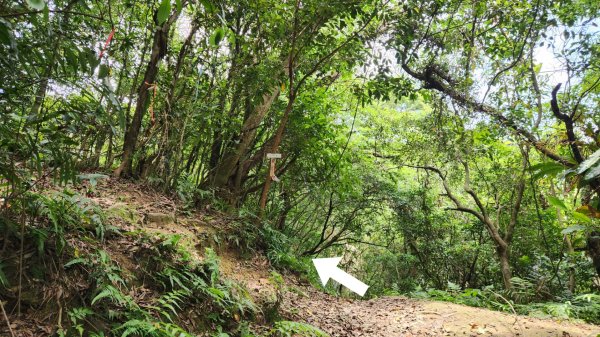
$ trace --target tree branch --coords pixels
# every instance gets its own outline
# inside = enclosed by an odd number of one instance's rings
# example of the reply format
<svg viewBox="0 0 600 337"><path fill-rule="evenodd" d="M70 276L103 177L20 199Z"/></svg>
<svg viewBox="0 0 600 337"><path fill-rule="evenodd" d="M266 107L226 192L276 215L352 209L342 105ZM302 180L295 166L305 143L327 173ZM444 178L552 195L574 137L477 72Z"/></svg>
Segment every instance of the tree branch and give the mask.
<svg viewBox="0 0 600 337"><path fill-rule="evenodd" d="M572 117L568 115L561 112L558 103L557 94L560 89L562 84L560 83L556 85L552 91L551 109L555 117L560 120L564 122L568 139L572 152L573 156L578 163L584 162L584 160L578 147L576 143L577 139L574 133L574 123Z"/></svg>
<svg viewBox="0 0 600 337"><path fill-rule="evenodd" d="M576 165L568 159L563 157L546 147L544 143L536 138L533 134L517 125L516 122L508 118L492 106L478 102L466 94L457 91L439 79L439 72L434 65L428 65L426 72L419 72L412 70L405 62L402 66L404 71L414 78L424 82L425 84L424 88L431 89L435 89L455 100L460 104L466 107L483 113L490 117L497 122L507 127L515 132L515 134L521 137L542 153L553 160L565 166L570 168Z"/></svg>

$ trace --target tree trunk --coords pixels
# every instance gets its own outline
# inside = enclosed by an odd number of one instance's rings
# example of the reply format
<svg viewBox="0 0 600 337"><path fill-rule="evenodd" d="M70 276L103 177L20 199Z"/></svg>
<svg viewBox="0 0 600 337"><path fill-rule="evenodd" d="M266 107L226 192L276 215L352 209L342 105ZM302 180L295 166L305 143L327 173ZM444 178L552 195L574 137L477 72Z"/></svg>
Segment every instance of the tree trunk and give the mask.
<svg viewBox="0 0 600 337"><path fill-rule="evenodd" d="M477 206L477 210L472 208L467 207L454 195L444 174L439 169L429 166L420 166L404 165L409 167L420 168L435 172L440 178L446 192L446 196L453 202L456 207L455 210L473 215L485 225L486 230L496 246L496 250L499 261L505 289L512 289L511 279L512 275L509 260L509 247L517 221L525 186L524 174L527 161L525 156L528 150L523 150L524 157L523 161L524 169L517 189L509 223L504 236L500 235L498 220L494 221L489 217L486 208L477 194L470 186L470 172L467 162L462 162L465 169L465 176L464 189L471 197Z"/></svg>
<svg viewBox="0 0 600 337"><path fill-rule="evenodd" d="M48 66L43 78L39 86L35 96L34 103L31 109L30 116L36 116L39 112L43 103L46 93L48 85L49 79L52 73L52 67L55 65L53 60Z"/></svg>
<svg viewBox="0 0 600 337"><path fill-rule="evenodd" d="M34 98L34 102L30 111L30 115L37 118L40 111L43 105L49 83L49 79L53 76L53 71L56 64L56 59L58 55L58 52L62 37L63 36L59 34L53 45L52 50L52 54L46 68L42 79L37 90ZM68 12L64 18L65 22L63 24L67 25L68 21Z"/></svg>
<svg viewBox="0 0 600 337"><path fill-rule="evenodd" d="M96 169L100 167L100 160L104 146L107 137L106 132L102 132L103 130L99 132L98 138L94 147L94 150L89 161L89 168L91 168ZM110 128L109 131L110 133Z"/></svg>
<svg viewBox="0 0 600 337"><path fill-rule="evenodd" d="M108 147L107 152L105 166L104 164L105 169L110 169L112 166L114 158L113 151L113 133L109 125L108 136Z"/></svg>
<svg viewBox="0 0 600 337"><path fill-rule="evenodd" d="M151 56L146 68L144 79L138 89L138 97L133 118L126 132L124 139L122 161L119 167L115 170L113 174L118 177L125 175L132 176L132 160L136 149L136 145L141 128L143 117L146 111L149 95L149 87L155 83L159 68L159 64L166 54L167 50L170 27L174 24L180 14L176 10L163 25L158 27L154 34Z"/></svg>
<svg viewBox="0 0 600 337"><path fill-rule="evenodd" d="M575 289L576 282L575 275L575 271L573 267L569 267L568 287L570 292L573 294ZM573 258L574 248L570 239L569 234L564 234L564 241L567 249L568 257L569 262ZM557 209L557 219L559 223L560 228L562 228L564 221L562 213L560 209ZM551 186L551 187L553 191L553 186Z"/></svg>
<svg viewBox="0 0 600 337"><path fill-rule="evenodd" d="M593 263L598 275L600 275L600 232L596 231L592 231L587 238L587 249L589 255L592 259Z"/></svg>
<svg viewBox="0 0 600 337"><path fill-rule="evenodd" d="M263 95L263 103L257 107L249 117L244 121L239 141L236 147L228 151L214 171L214 176L211 186L218 188L225 188L229 182L230 178L236 171L236 167L241 157L246 153L256 136L257 130L276 98L279 96L280 90L278 85L272 92Z"/></svg>
<svg viewBox="0 0 600 337"><path fill-rule="evenodd" d="M574 267L569 267L568 288L572 295L574 293L576 285L575 271ZM568 259L571 260L573 255L575 251L569 236L567 233L565 236L564 234L564 239L569 257Z"/></svg>
<svg viewBox="0 0 600 337"><path fill-rule="evenodd" d="M270 150L271 152L276 153L279 151L279 147L282 140L284 131L288 121L293 105L295 98L294 94L290 96L287 106L274 138L273 144ZM266 204L268 196L268 192L270 188L272 180L270 174L267 170L267 175L263 189L261 193L261 197L259 203L259 207L261 215L262 216L266 207Z"/></svg>
<svg viewBox="0 0 600 337"><path fill-rule="evenodd" d="M219 164L221 157L221 152L223 148L223 144L224 134L223 130L225 125L224 125L222 120L218 120L213 132L213 141L211 145L211 149L209 163L209 169L213 172ZM226 102L228 96L233 82L234 73L238 71L237 68L239 49L236 45L233 50L232 60L228 72L224 90L222 92L219 98L218 109L220 113L224 114Z"/></svg>
<svg viewBox="0 0 600 337"><path fill-rule="evenodd" d="M502 275L504 287L507 291L512 288L512 281L511 283L512 274L509 261L509 257L508 246L498 245L496 251L497 249L497 253L500 263L500 267Z"/></svg>

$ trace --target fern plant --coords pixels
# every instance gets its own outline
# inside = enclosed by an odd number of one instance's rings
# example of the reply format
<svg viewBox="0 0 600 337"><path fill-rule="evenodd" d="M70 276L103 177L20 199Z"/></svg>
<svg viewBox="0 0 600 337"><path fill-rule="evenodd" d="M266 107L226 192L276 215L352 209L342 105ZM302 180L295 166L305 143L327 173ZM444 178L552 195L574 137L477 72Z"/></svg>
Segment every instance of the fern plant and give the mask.
<svg viewBox="0 0 600 337"><path fill-rule="evenodd" d="M9 287L9 283L8 278L5 273L3 269L5 268L5 266L1 261L0 264L0 288L7 288Z"/></svg>
<svg viewBox="0 0 600 337"><path fill-rule="evenodd" d="M186 263L181 254L177 237L153 237L140 233L140 246L145 248L137 252L139 258L147 259L148 264L140 263L143 267L137 270L135 278L126 274L107 251L100 249L89 255L80 255L65 264L65 268L75 268L80 265L89 276L90 282L93 286L89 298L89 307L74 311L70 315L72 324L68 332L74 335L91 335L95 331L87 331L85 321L88 316L95 315L97 319L103 320L112 324L110 335L125 337L130 336L170 337L175 336L179 337L192 336L187 330L180 325L179 315L190 306L196 306L206 312L205 318L208 324L221 325L234 329L236 324L245 316L253 313L257 310L248 292L237 283L221 278L219 258L213 250L207 248L204 261L196 264ZM150 298L136 296L134 289L129 283L136 278L158 290L160 294L152 294Z"/></svg>
<svg viewBox="0 0 600 337"><path fill-rule="evenodd" d="M173 322L171 315L177 316L179 310L181 310L187 298L192 293L188 290L173 290L175 291L168 292L162 295L156 301L156 305L152 307L155 311L159 313L161 316L166 318L169 322Z"/></svg>
<svg viewBox="0 0 600 337"><path fill-rule="evenodd" d="M329 335L321 330L309 324L305 323L289 321L280 321L276 322L274 328L270 331L269 336L286 337L300 336L305 337L329 337Z"/></svg>

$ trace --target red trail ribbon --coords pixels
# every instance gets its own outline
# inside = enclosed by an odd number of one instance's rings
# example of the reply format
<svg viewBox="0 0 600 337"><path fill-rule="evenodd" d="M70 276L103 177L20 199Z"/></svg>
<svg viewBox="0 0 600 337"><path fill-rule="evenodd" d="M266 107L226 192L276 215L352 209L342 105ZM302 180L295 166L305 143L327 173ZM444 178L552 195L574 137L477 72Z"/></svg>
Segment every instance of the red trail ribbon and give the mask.
<svg viewBox="0 0 600 337"><path fill-rule="evenodd" d="M115 28L113 27L110 34L109 35L102 50L101 51L99 57L99 59L101 59L103 55L111 41L113 37L115 32Z"/></svg>

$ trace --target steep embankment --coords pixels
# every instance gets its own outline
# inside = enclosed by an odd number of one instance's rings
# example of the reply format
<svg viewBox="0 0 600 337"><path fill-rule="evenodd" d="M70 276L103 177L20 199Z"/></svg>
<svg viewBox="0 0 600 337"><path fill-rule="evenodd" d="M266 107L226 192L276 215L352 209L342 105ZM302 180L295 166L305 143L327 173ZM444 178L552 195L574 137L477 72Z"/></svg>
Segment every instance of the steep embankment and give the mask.
<svg viewBox="0 0 600 337"><path fill-rule="evenodd" d="M221 277L233 280L246 290L258 309L250 328L260 333L270 332L272 323L267 323L275 318L308 323L319 328L332 336L551 336L595 336L600 334L600 327L519 316L447 303L416 300L402 297L387 297L369 300L356 300L332 297L319 291L291 275L280 277L273 273L267 260L259 254L243 257L237 249L231 225L235 220L217 212L182 212L179 204L162 195L144 187L123 181L107 180L101 182L91 191L82 188L80 192L85 193L106 212L111 223L123 233L143 232L150 236L157 234L178 234L180 238L176 243L191 255L191 260L203 261L205 248L209 247L218 252ZM103 246L115 264L124 271L123 275L140 273L136 252L150 247L139 247L139 241L132 240L126 236L115 236L106 240ZM10 318L16 336L40 336L57 330L51 325L43 326L44 319L33 314L27 319ZM143 279L140 284L129 289L133 299L143 307L157 302L150 299L157 290L147 288ZM196 319L200 320L211 307L201 306L191 306L180 320L186 327L194 328ZM85 243L71 239L77 253L81 255L87 250ZM229 319L239 321L241 317L234 310ZM2 326L0 334L10 336ZM55 284L64 284L70 281L55 281ZM89 286L81 285L81 291ZM53 313L45 313L49 318ZM210 331L211 326L204 326ZM91 322L98 325L102 322Z"/></svg>

